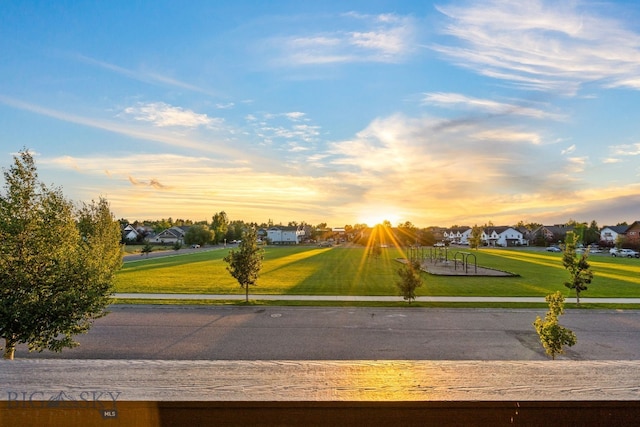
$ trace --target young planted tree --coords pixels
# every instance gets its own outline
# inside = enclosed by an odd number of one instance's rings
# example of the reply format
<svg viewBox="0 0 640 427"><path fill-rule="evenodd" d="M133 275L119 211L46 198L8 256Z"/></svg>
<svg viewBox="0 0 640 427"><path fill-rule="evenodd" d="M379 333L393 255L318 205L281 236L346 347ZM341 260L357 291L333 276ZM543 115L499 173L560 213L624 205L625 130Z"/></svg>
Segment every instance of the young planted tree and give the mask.
<svg viewBox="0 0 640 427"><path fill-rule="evenodd" d="M576 294L577 305L580 305L580 293L585 290L587 290L587 284L590 284L593 278L593 273L590 269L590 265L587 261L588 255L588 250L585 250L580 257L576 257L576 245L574 233L570 232L566 235L565 247L563 253L563 264L564 266L570 274L570 279L563 284L570 289L574 289Z"/></svg>
<svg viewBox="0 0 640 427"><path fill-rule="evenodd" d="M4 339L3 358L13 360L17 343L27 343L30 351L60 351L64 348L77 346L72 336L88 331L94 319L104 316L112 293L114 276L122 261L120 226L111 213L104 198L76 209L70 201L66 200L59 189L50 189L38 180L36 168L31 154L25 150L15 156L13 166L4 172L5 184L4 192L0 196L0 300L0 338Z"/></svg>
<svg viewBox="0 0 640 427"><path fill-rule="evenodd" d="M264 250L258 246L256 229L249 228L243 233L241 242L236 250L231 250L224 260L228 264L227 269L231 274L245 290L246 302L248 303L249 286L255 285L261 268L264 255Z"/></svg>
<svg viewBox="0 0 640 427"><path fill-rule="evenodd" d="M374 242L374 243L371 247L370 252L369 250L369 255L376 259L379 259L382 254L382 250L379 242Z"/></svg>
<svg viewBox="0 0 640 427"><path fill-rule="evenodd" d="M406 264L399 268L397 272L399 279L396 283L404 300L408 302L409 304L416 299L416 289L422 285L422 280L420 272L420 262L417 260L407 260Z"/></svg>
<svg viewBox="0 0 640 427"><path fill-rule="evenodd" d="M564 354L564 345L571 346L576 344L577 340L575 334L570 330L558 324L558 317L564 313L564 298L560 291L554 293L547 295L545 299L549 305L549 309L543 321L538 315L533 324L540 338L542 344L545 349L546 353L554 359L557 354Z"/></svg>
<svg viewBox="0 0 640 427"><path fill-rule="evenodd" d="M148 256L153 250L153 246L147 241L145 241L145 243L143 247L141 249L141 255L145 255Z"/></svg>

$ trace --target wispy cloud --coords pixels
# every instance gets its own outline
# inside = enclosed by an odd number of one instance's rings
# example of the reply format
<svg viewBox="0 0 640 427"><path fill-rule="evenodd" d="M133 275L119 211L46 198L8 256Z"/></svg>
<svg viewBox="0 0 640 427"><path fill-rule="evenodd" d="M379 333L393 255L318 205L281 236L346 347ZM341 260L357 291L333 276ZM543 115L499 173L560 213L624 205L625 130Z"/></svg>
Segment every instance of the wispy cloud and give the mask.
<svg viewBox="0 0 640 427"><path fill-rule="evenodd" d="M488 99L476 98L457 93L449 93L437 92L435 93L425 93L422 102L426 105L435 105L450 108L456 108L487 113L493 115L512 115L523 116L538 119L544 119L561 120L565 117L559 114L551 113L541 109L528 107L517 103L500 102Z"/></svg>
<svg viewBox="0 0 640 427"><path fill-rule="evenodd" d="M274 38L269 41L268 46L277 52L277 64L281 66L341 63L352 62L402 62L415 46L415 23L413 18L409 17L390 14L382 15L364 15L352 13L342 15L340 22L342 28L333 32L311 33L301 33L291 36Z"/></svg>
<svg viewBox="0 0 640 427"><path fill-rule="evenodd" d="M616 156L633 156L640 155L640 143L636 143L634 144L628 144L618 145L610 147L612 154Z"/></svg>
<svg viewBox="0 0 640 427"><path fill-rule="evenodd" d="M438 6L438 10L449 18L443 30L444 34L454 37L461 44L443 43L432 47L459 65L473 70L480 74L497 79L508 81L520 88L548 91L573 95L586 83L596 82L605 87L623 86L640 89L640 34L625 27L624 23L612 18L607 18L578 2L562 2L539 0L512 2L497 0L470 2L467 6Z"/></svg>
<svg viewBox="0 0 640 427"><path fill-rule="evenodd" d="M142 128L125 124L121 122L82 116L37 105L6 96L0 95L0 102L9 106L59 120L116 133L137 139L165 144L178 147L196 149L206 152L216 152L222 155L233 156L242 156L246 157L247 153L238 148L235 148L223 143L217 144L212 144L211 140L205 141L193 136L187 137L183 135L175 135L169 132L164 131L160 128L154 129L148 127Z"/></svg>
<svg viewBox="0 0 640 427"><path fill-rule="evenodd" d="M197 86L153 71L141 70L133 70L103 61L98 60L81 54L77 54L72 57L83 63L101 68L132 79L151 84L173 87L210 95L215 96L214 92Z"/></svg>
<svg viewBox="0 0 640 427"><path fill-rule="evenodd" d="M129 176L129 181L132 185L137 186L150 187L159 190L166 190L170 188L160 183L156 178L152 178L148 181L143 181L133 178L135 177Z"/></svg>
<svg viewBox="0 0 640 427"><path fill-rule="evenodd" d="M154 103L139 103L134 106L125 108L123 112L127 115L132 116L135 120L149 122L158 127L181 127L194 128L202 126L208 127L217 124L218 126L224 123L224 119L208 117L206 114L199 114L189 110L178 107L172 106L162 102L156 102Z"/></svg>
<svg viewBox="0 0 640 427"><path fill-rule="evenodd" d="M275 114L273 113L265 113L258 115L249 115L245 118L249 126L253 129L254 133L263 144L271 145L288 152L296 152L307 151L314 147L314 144L320 141L321 127L312 123L305 113L297 111Z"/></svg>
<svg viewBox="0 0 640 427"><path fill-rule="evenodd" d="M567 171L570 173L580 173L584 171L588 161L588 157L568 157Z"/></svg>
<svg viewBox="0 0 640 427"><path fill-rule="evenodd" d="M619 163L622 161L618 158L605 158L603 161L604 164L612 164Z"/></svg>

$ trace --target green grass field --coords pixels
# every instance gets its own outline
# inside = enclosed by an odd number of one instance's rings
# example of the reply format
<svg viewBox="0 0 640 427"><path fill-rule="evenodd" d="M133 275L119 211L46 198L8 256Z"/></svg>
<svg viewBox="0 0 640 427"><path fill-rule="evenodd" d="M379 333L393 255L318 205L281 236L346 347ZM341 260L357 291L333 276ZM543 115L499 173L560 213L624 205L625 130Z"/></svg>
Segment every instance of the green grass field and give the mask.
<svg viewBox="0 0 640 427"><path fill-rule="evenodd" d="M258 284L250 289L250 294L321 295L399 295L395 286L399 264L395 259L403 256L400 249L386 248L378 259L367 256L364 247L344 247L325 248L294 246L288 247L266 247L263 267ZM519 277L457 277L423 274L423 285L417 292L419 296L543 296L558 289L569 295L569 291L563 284L569 275L562 265L561 254L543 252L536 250L483 249L475 252L478 265L516 273ZM226 270L226 265L222 259L228 253L225 249L187 255L127 262L116 277L116 292L139 293L179 293L234 294L243 292ZM640 297L640 260L615 258L606 256L593 255L589 258L595 277L588 290L582 293L582 297Z"/></svg>

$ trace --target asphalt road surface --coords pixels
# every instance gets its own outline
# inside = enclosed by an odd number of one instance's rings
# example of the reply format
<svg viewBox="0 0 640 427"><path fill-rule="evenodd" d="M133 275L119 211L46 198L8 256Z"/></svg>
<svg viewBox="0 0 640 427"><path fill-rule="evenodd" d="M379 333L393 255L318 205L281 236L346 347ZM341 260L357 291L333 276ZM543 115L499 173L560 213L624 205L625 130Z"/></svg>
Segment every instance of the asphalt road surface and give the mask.
<svg viewBox="0 0 640 427"><path fill-rule="evenodd" d="M109 315L97 321L88 334L77 336L80 346L60 353L28 353L25 346L18 346L15 358L202 360L543 360L547 358L532 325L537 315L544 317L546 309L489 309L413 308L261 307L113 305ZM576 360L640 360L640 310L568 310L560 319L560 323L574 331L579 341L562 358Z"/></svg>

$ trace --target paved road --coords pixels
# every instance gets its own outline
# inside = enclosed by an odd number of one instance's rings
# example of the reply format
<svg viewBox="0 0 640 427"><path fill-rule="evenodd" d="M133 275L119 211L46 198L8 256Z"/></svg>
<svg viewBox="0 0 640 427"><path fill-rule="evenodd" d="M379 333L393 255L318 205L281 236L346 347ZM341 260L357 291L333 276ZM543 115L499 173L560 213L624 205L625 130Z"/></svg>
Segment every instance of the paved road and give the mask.
<svg viewBox="0 0 640 427"><path fill-rule="evenodd" d="M544 316L545 309L448 309L408 307L398 308L278 307L173 306L157 306L113 305L111 314L99 320L88 334L77 337L82 346L57 354L48 352L28 354L24 347L18 347L16 358L116 359L287 360L542 360L546 358L531 324L537 315ZM566 358L576 360L640 360L640 313L636 310L568 310L560 322L574 331L578 338L578 344L567 351Z"/></svg>
<svg viewBox="0 0 640 427"><path fill-rule="evenodd" d="M369 296L347 295L293 295L271 294L250 294L250 299L258 301L310 301L383 302L405 302L401 296ZM243 293L231 294L194 294L160 293L153 294L145 293L117 293L112 296L118 299L177 300L207 300L222 301L227 300L244 301L246 297ZM471 296L464 297L458 296L417 296L415 302L454 302L459 303L463 302L484 303L545 303L545 297L493 297ZM584 304L640 304L640 298L581 298L580 302ZM565 297L565 303L576 303L576 297Z"/></svg>

